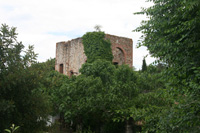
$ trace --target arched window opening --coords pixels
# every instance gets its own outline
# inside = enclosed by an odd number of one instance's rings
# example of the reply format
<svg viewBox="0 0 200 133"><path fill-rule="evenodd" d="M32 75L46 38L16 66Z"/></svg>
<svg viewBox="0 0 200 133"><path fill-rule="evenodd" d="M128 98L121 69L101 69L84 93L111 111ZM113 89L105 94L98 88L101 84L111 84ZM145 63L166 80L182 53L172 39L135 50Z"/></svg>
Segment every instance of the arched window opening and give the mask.
<svg viewBox="0 0 200 133"><path fill-rule="evenodd" d="M122 49L118 47L116 47L113 52L114 59L113 60L113 64L119 65L121 65L125 63L125 55ZM116 63L117 63L118 64L116 64Z"/></svg>

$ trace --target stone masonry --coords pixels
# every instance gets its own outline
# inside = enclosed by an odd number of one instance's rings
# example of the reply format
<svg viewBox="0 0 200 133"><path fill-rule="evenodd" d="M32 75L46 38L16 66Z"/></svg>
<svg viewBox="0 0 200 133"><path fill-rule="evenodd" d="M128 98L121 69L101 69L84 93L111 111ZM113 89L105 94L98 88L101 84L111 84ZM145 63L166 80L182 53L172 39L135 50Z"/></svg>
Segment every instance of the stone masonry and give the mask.
<svg viewBox="0 0 200 133"><path fill-rule="evenodd" d="M61 73L62 73L69 76L74 75L72 74L77 75L79 74L79 70L84 63L86 62L87 58L85 54L84 53L84 49L81 38L77 38L70 41L64 42L60 42L56 43L56 56L55 69ZM133 56L132 48L133 50L133 43L132 39L106 34L105 38L110 40L112 49L113 57L114 55L113 63L116 64L120 65L123 64L127 64L131 67L132 67L133 59L132 54Z"/></svg>

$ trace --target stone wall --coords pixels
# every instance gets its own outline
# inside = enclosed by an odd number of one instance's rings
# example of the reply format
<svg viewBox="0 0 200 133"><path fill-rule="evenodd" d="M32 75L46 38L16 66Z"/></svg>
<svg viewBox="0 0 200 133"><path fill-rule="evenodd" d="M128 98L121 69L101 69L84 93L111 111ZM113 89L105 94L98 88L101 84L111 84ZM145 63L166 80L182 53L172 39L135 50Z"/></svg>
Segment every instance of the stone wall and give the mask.
<svg viewBox="0 0 200 133"><path fill-rule="evenodd" d="M132 67L133 61L133 56L132 58L133 52L132 53L133 49L133 43L132 39L127 38L123 37L120 37L112 35L106 34L106 38L107 38L111 41L112 47L112 52L114 57L113 62L118 62L119 65L123 64L127 64L131 67Z"/></svg>
<svg viewBox="0 0 200 133"><path fill-rule="evenodd" d="M55 69L60 72L64 74L69 76L73 74L76 75L80 74L79 73L79 69L80 69L82 65L87 59L86 55L84 54L84 50L81 37L67 42L60 42L56 43L56 56ZM132 39L106 34L105 38L110 40L112 45L112 52L114 57L113 62L113 63L121 65L122 64L128 64L131 68L132 66L133 61L132 53L133 55L132 49L133 51L133 44Z"/></svg>

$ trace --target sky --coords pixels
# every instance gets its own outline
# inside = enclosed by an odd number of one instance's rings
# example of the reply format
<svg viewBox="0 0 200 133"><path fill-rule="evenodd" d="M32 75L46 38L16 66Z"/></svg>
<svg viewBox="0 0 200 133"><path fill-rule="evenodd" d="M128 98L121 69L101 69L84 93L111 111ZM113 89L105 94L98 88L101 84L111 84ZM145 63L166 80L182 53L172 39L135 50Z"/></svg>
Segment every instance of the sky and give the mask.
<svg viewBox="0 0 200 133"><path fill-rule="evenodd" d="M101 30L108 34L124 37L131 38L133 41L133 65L137 70L141 69L143 57L147 55L146 62L148 64L152 63L155 59L151 57L145 47L136 48L137 43L139 39L142 34L137 32L132 31L139 26L142 20L147 20L146 16L142 15L135 15L132 13L141 11L141 7L148 7L153 4L145 1L147 0L0 0L0 24L6 24L12 27L17 27L18 41L22 41L26 48L28 48L28 45L34 45L34 50L38 55L38 61L42 62L55 57L56 44L57 42L66 41L83 36L87 32L91 32L95 30L94 27L96 25L101 25Z"/></svg>

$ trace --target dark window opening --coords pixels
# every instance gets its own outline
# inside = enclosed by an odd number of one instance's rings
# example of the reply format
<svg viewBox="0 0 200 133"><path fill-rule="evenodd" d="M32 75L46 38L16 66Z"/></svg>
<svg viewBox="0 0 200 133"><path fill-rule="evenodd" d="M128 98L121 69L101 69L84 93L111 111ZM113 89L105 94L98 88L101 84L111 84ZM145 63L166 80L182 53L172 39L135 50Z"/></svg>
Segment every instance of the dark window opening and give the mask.
<svg viewBox="0 0 200 133"><path fill-rule="evenodd" d="M114 65L118 65L118 62L113 62Z"/></svg>
<svg viewBox="0 0 200 133"><path fill-rule="evenodd" d="M62 73L63 73L63 64L60 64L60 67L59 72Z"/></svg>

